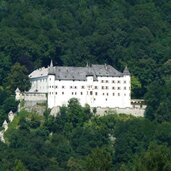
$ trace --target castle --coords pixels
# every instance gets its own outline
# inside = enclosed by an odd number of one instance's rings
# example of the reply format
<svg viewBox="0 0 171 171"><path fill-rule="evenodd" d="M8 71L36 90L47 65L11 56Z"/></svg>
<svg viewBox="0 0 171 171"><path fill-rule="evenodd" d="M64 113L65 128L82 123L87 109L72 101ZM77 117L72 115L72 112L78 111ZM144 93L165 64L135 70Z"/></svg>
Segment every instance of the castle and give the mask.
<svg viewBox="0 0 171 171"><path fill-rule="evenodd" d="M36 94L41 96L45 98L44 94L46 94L48 108L52 108L58 106L67 105L68 100L72 98L77 98L80 102L81 105L89 104L91 108L92 107L113 108L117 107L120 108L124 108L131 107L131 97L130 93L131 85L130 73L127 67L124 69L123 73L118 71L111 66L106 64L104 65L88 65L84 67L73 67L53 66L52 60L50 66L46 68L44 67L33 71L29 76L31 83L31 88L28 93L31 94Z"/></svg>

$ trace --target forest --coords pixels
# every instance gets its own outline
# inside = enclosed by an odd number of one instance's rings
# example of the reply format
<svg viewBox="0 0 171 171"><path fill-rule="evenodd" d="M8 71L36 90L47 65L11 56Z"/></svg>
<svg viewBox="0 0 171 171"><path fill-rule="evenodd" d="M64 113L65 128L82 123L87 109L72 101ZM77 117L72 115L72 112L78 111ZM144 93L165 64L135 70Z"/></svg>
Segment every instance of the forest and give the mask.
<svg viewBox="0 0 171 171"><path fill-rule="evenodd" d="M16 111L18 103L14 99L15 90L18 86L22 91L28 90L30 86L28 74L39 67L48 66L52 58L55 65L64 66L85 66L87 62L91 64L102 64L106 63L122 71L127 65L131 73L132 79L132 98L145 99L147 106L144 118L138 118L110 113L106 116L100 117L91 112L89 106L82 107L76 99L71 99L68 107L62 106L56 119L49 115L49 109L41 116L23 111L19 112L15 120L14 125L11 125L5 136L6 144L0 143L0 170L5 171L40 171L73 170L124 171L147 171L152 170L161 171L171 171L171 71L171 0L35 0L0 0L0 126L6 118L7 120L7 113L11 110Z"/></svg>

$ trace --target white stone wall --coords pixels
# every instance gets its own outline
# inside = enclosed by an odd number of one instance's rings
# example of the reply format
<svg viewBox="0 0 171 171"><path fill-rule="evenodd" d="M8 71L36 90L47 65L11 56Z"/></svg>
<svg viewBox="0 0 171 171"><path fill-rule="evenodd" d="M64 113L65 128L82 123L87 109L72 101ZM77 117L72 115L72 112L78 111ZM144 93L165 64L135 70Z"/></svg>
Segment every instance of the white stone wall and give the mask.
<svg viewBox="0 0 171 171"><path fill-rule="evenodd" d="M31 83L31 87L30 92L34 92L47 93L48 89L48 87L47 76L45 76L43 77L32 78L30 79Z"/></svg>
<svg viewBox="0 0 171 171"><path fill-rule="evenodd" d="M48 107L51 108L55 106L61 106L64 104L68 105L67 104L68 100L72 98L76 98L80 100L81 105L89 104L92 107L111 107L109 108L118 107L123 108L127 107L131 107L130 86L131 85L130 80L130 76L116 77L98 77L98 80L96 81L93 80L93 77L89 76L88 75L87 80L83 81L63 80L55 80L55 76L53 75L49 75L48 78Z"/></svg>

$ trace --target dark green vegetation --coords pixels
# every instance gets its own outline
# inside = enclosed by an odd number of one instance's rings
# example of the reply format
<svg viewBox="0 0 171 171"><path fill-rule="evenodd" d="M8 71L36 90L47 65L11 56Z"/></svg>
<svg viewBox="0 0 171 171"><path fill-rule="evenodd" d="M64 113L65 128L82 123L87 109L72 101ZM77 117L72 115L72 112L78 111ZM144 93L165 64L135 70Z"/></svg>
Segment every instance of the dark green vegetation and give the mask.
<svg viewBox="0 0 171 171"><path fill-rule="evenodd" d="M131 116L113 114L101 117L95 116L90 112L89 106L81 107L79 103L76 99L71 99L68 107L61 107L59 114L56 118L48 115L48 111L42 116L25 112L20 112L9 127L5 135L6 144L0 143L0 170L11 171L23 171L27 170L32 171L54 171L58 170L65 171L123 171L148 171L152 170L161 171L171 171L171 123L167 122L159 123L142 118L135 118Z"/></svg>
<svg viewBox="0 0 171 171"><path fill-rule="evenodd" d="M95 117L90 111L89 106L81 107L75 98L71 100L68 107L62 107L59 115L56 119L48 115L48 110L42 117L24 112L19 113L5 134L6 144L0 143L0 171L41 171L54 171L58 170L83 171L149 171L153 170L160 171L171 171L171 165L171 58L171 1L167 0L0 0L0 124L7 118L7 114L11 109L16 112L17 106L13 94L15 89L18 87L22 90L28 90L30 85L27 75L34 69L43 66L47 66L50 62L51 57L54 61L55 65L64 65L85 66L87 62L103 64L107 63L122 71L127 64L132 76L132 97L139 98L145 97L148 106L145 114L145 118L135 118L130 116L120 115L110 115L102 117Z"/></svg>
<svg viewBox="0 0 171 171"><path fill-rule="evenodd" d="M137 86L133 96L136 97L143 97L149 83L158 78L160 74L160 68L171 58L171 2L167 0L79 0L0 0L0 84L8 83L10 90L13 90L17 85L24 89L20 84L10 84L10 81L5 77L9 74L15 78L11 68L16 62L26 67L22 69L29 72L36 68L49 65L51 57L54 61L55 65L64 65L85 66L87 62L92 63L97 63L102 64L107 63L122 71L126 64L133 75L141 82L137 92Z"/></svg>

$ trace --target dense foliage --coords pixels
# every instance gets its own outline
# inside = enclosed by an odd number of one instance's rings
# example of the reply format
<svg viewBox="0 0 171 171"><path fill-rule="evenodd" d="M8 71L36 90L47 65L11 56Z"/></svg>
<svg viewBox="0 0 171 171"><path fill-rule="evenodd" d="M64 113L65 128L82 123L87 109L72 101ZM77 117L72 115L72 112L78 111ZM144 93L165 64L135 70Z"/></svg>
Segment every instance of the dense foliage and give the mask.
<svg viewBox="0 0 171 171"><path fill-rule="evenodd" d="M142 97L146 91L147 85L157 78L160 72L159 68L170 59L171 53L171 41L170 37L171 33L171 2L168 0L163 1L155 0L69 0L16 0L0 0L0 71L0 85L6 82L6 75L10 74L10 67L17 62L26 67L29 72L38 67L42 66L46 66L50 63L50 58L54 59L56 65L66 65L85 66L86 62L93 63L107 63L122 71L127 64L132 74L141 82L140 90L132 94L136 97Z"/></svg>
<svg viewBox="0 0 171 171"><path fill-rule="evenodd" d="M71 99L68 107L62 107L56 118L48 115L41 116L34 113L20 112L10 125L5 135L6 144L0 143L0 170L11 171L11 168L16 171L21 170L40 171L54 171L58 170L65 171L69 170L88 171L111 171L126 171L130 170L141 171L142 169L147 171L154 170L159 171L163 170L168 171L171 169L170 161L171 162L171 122L158 123L142 118L135 118L131 116L111 114L102 117L94 116L91 112L89 106L81 107L79 103L76 99Z"/></svg>
<svg viewBox="0 0 171 171"><path fill-rule="evenodd" d="M6 144L0 142L0 170L11 171L54 171L58 170L83 171L149 171L153 170L160 171L171 171L171 165L171 59L171 2L168 0L0 0L0 120L0 125L7 117L7 113L11 110L16 111L18 104L12 95L18 86L22 91L29 89L30 85L27 75L34 69L41 66L48 66L51 57L54 61L55 65L65 65L84 66L87 62L100 64L107 63L122 71L126 64L132 73L132 96L135 98L142 98L145 94L145 99L148 105L145 114L145 118L137 118L129 116L113 114L100 117L94 115L90 110L89 106L81 107L79 103L76 99L71 99L68 106L62 106L56 118L48 115L48 111L45 112L44 116L39 116L34 113L20 112L10 125L8 130L5 134Z"/></svg>

